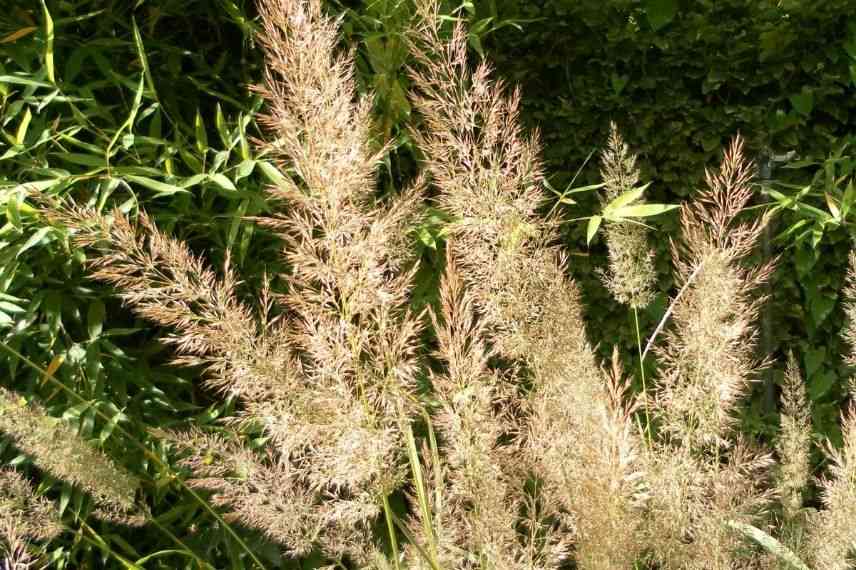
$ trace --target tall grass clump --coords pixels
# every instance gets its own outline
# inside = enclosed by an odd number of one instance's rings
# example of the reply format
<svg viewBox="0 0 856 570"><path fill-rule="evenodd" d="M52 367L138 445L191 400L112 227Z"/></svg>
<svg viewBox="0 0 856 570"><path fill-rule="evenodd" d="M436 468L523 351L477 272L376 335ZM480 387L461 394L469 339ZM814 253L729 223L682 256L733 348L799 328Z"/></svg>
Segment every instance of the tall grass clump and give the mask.
<svg viewBox="0 0 856 570"><path fill-rule="evenodd" d="M824 509L814 512L802 503L810 479L811 417L796 363L790 362L783 389L782 425L775 453L740 433L738 416L748 390L771 359L758 354L756 319L775 263L753 256L768 217L747 217L754 172L738 136L725 152L720 168L706 172L706 186L681 208L681 236L674 240L672 258L679 288L649 342L659 362L649 391L642 361L642 394L633 394L619 357L601 363L587 338L583 304L559 243L560 215L542 212L547 200L537 132L526 136L519 122L520 91L509 91L487 63L470 65L465 27L444 30L438 1L420 0L408 39L412 52L412 99L420 120L410 131L421 152L425 175L391 199L376 198L377 170L391 146L375 135L370 96L356 93L353 53L338 50L339 22L323 13L320 0L258 0L265 80L255 90L265 100L264 137L255 144L281 171L266 197L272 213L247 219L274 234L282 245L281 272L272 272L255 291L239 276L228 251L217 267L144 213L133 219L117 208L110 213L72 202L44 207L44 214L86 249L91 277L112 286L139 317L166 329L176 364L200 371L206 389L237 402L237 412L217 423L151 431L174 453L189 481L231 522L253 529L300 563L312 557L332 568L501 570L578 568L582 570L766 568L799 555L821 570L848 568L856 494L856 420L851 409L843 417L844 448L827 450L830 474L819 481ZM141 483L39 406L0 388L0 429L44 472L88 491L107 520L143 507L135 498ZM654 260L644 226L617 217L604 224L609 261L604 280L615 298L634 310L641 361L645 359L637 315L654 297ZM60 530L51 507L18 472L0 470L0 523L9 559L29 557L28 542L48 540ZM411 242L429 183L446 220L446 267L434 305L424 315L411 309L418 264ZM605 204L642 196L636 159L613 125L601 163ZM856 285L851 285L849 313L856 317Z"/></svg>

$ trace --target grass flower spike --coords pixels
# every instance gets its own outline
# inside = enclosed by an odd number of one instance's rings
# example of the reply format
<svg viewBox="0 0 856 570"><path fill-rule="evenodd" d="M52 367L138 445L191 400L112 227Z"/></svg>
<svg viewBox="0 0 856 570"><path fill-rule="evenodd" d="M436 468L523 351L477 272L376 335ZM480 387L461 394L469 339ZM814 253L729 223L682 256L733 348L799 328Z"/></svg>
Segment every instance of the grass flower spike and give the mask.
<svg viewBox="0 0 856 570"><path fill-rule="evenodd" d="M647 228L639 222L626 221L608 221L605 226L606 243L608 248L609 270L604 276L604 282L616 300L635 309L645 308L652 301L657 277L654 265L654 253L647 241ZM601 177L605 185L604 202L609 203L629 191L636 189L639 181L639 171L636 165L636 156L631 154L627 145L622 138L615 123L611 123L609 140L601 158Z"/></svg>
<svg viewBox="0 0 856 570"><path fill-rule="evenodd" d="M132 475L116 465L106 456L80 437L74 429L62 420L48 415L42 407L34 402L27 402L22 396L0 387L0 429L18 448L29 456L37 466L57 478L66 480L92 495L101 509L102 514L121 517L132 513L135 507L135 496L139 483Z"/></svg>

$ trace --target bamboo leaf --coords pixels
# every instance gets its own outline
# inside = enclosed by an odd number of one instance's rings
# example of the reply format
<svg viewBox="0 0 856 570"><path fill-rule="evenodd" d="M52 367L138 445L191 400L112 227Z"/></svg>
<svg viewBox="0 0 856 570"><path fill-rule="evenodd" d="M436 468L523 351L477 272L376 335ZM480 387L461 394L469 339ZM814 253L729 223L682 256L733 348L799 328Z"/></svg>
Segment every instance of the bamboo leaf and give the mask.
<svg viewBox="0 0 856 570"><path fill-rule="evenodd" d="M18 145L23 145L32 118L32 114L29 107L27 107L23 117L16 132L15 139L15 143Z"/></svg>
<svg viewBox="0 0 856 570"><path fill-rule="evenodd" d="M133 175L126 175L125 178L130 181L152 190L156 192L158 196L166 196L178 193L189 193L186 189L170 184L158 181L148 177Z"/></svg>
<svg viewBox="0 0 856 570"><path fill-rule="evenodd" d="M45 21L45 66L47 72L47 76L50 83L55 84L54 51L54 23L47 6L45 0L41 0Z"/></svg>
<svg viewBox="0 0 856 570"><path fill-rule="evenodd" d="M668 204L640 204L625 206L612 212L610 218L616 220L624 218L645 217L649 217L659 215L678 208L678 205Z"/></svg>
<svg viewBox="0 0 856 570"><path fill-rule="evenodd" d="M602 220L602 216L592 216L589 220L587 228L587 244L590 244L593 238L601 224Z"/></svg>

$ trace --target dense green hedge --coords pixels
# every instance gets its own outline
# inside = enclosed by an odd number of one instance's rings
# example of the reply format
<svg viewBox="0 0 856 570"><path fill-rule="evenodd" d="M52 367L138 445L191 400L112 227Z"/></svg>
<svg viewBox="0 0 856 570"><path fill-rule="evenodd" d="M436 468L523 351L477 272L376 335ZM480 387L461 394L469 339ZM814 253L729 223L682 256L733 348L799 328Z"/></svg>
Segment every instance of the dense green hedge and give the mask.
<svg viewBox="0 0 856 570"><path fill-rule="evenodd" d="M715 161L723 144L739 131L747 138L750 151L764 163L764 157L794 149L802 157L825 157L837 143L856 130L856 23L852 19L854 0L762 0L755 2L737 0L498 0L478 3L478 18L523 19L522 32L508 26L491 37L487 49L501 76L523 88L524 122L540 129L549 171L556 189L571 179L591 150L603 144L610 119L618 123L630 144L639 152L644 179L653 181L652 194L659 202L679 202L700 184L704 167ZM848 374L839 359L842 313L836 302L850 245L846 230L826 234L816 251L808 245L782 251L786 244L773 240L769 252L783 254L772 288L773 300L765 316L766 344L782 362L784 353L792 348L802 359L816 411L815 426L821 433L834 435L838 406ZM602 243L585 249L584 224L569 225L567 235L570 248L584 254L572 257L572 269L587 296L591 334L606 354L614 342L622 342L631 358L635 344L632 321L599 284L593 269L604 266ZM758 387L747 421L749 428L767 433L776 422L772 410L774 389ZM667 235L661 235L656 239L664 292L670 290ZM592 159L576 183L597 181L597 163ZM649 330L662 310L662 302L651 310L643 327ZM787 216L775 220L772 235L792 222ZM776 169L771 175L795 180L794 171ZM662 221L660 230L673 235L674 219ZM571 207L569 217L591 213Z"/></svg>

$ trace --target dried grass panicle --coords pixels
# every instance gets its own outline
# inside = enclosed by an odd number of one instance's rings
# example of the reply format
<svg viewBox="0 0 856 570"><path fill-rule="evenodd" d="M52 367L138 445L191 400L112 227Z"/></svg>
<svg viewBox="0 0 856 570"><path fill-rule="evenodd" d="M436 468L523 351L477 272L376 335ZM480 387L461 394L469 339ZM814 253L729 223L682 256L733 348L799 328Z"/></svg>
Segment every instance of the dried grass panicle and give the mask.
<svg viewBox="0 0 856 570"><path fill-rule="evenodd" d="M34 570L38 568L44 568L45 564L39 564L39 560L31 553L31 544L20 532L20 525L15 521L4 518L0 520L0 567L4 570Z"/></svg>
<svg viewBox="0 0 856 570"><path fill-rule="evenodd" d="M707 189L681 210L682 240L672 248L679 284L685 287L683 294L674 305L673 324L657 353L662 363L655 410L664 430L672 437L694 447L726 445L735 422L734 410L763 366L755 360L754 351L757 333L754 323L765 297L756 295L758 288L770 277L774 260L747 269L741 264L757 243L767 218L740 221L736 218L752 196L753 165L743 158L742 141L738 136L726 152L720 170L707 172Z"/></svg>
<svg viewBox="0 0 856 570"><path fill-rule="evenodd" d="M732 520L754 524L760 522L773 495L764 487L772 461L768 453L754 449L734 432L735 410L762 365L754 357L756 333L753 323L763 298L755 295L758 286L768 278L773 262L747 268L742 264L760 236L764 221L741 222L736 218L751 197L752 165L743 158L742 143L738 136L727 151L719 171L707 173L707 187L693 202L683 207L681 214L683 238L672 250L683 294L674 304L673 324L658 352L661 364L652 410L664 438L647 453L652 477L650 541L656 556L666 568L732 568L742 559L751 561L740 536L723 525L723 521Z"/></svg>
<svg viewBox="0 0 856 570"><path fill-rule="evenodd" d="M843 444L838 450L828 441L824 449L829 463L828 474L819 481L824 509L815 514L808 525L807 548L810 561L817 570L847 570L851 568L853 559L856 554L856 527L853 523L856 518L856 385L851 381L849 406L842 414L841 428ZM856 252L850 256L844 307L849 320L843 334L850 348L848 359L852 365L856 351L856 276Z"/></svg>
<svg viewBox="0 0 856 570"><path fill-rule="evenodd" d="M803 493L809 482L811 474L810 455L812 439L811 413L804 382L800 373L797 361L791 352L788 356L781 397L781 422L776 449L779 461L779 475L777 481L777 489L783 507L786 520L794 520L803 508Z"/></svg>
<svg viewBox="0 0 856 570"><path fill-rule="evenodd" d="M853 523L856 518L856 406L852 405L842 418L843 447L837 450L830 444L826 444L826 452L829 462L828 475L820 481L821 497L824 509L815 514L808 525L807 548L810 560L816 570L849 570L856 550L856 528Z"/></svg>
<svg viewBox="0 0 856 570"><path fill-rule="evenodd" d="M420 366L417 352L422 319L409 310L409 296L415 268L409 234L419 214L421 182L384 204L374 200L376 168L387 147L372 140L371 97L356 98L352 54L338 52L338 22L324 15L319 0L259 0L262 33L258 36L266 56L265 83L257 89L267 101L267 115L261 118L270 140L257 142L265 154L293 175L269 190L272 201L287 206L260 221L282 236L288 265L287 293L274 292L266 285L254 307L242 301L237 291L240 283L227 264L219 276L182 243L161 233L143 213L135 225L118 212L108 217L84 208L68 207L50 215L75 230L78 242L92 247L94 277L114 285L139 315L175 331L170 338L180 364L205 365L208 385L240 396L242 415L228 423L232 429L261 428L269 439L268 456L226 446L208 465L191 452L188 462L236 518L301 553L314 544L332 558L369 559L373 554L364 532L378 515L381 498L399 486L405 474L400 427L413 412L413 395ZM252 468L249 480L232 479L217 470L232 466L237 457ZM199 439L200 434L174 435L176 442ZM299 525L287 520L295 509L302 515Z"/></svg>
<svg viewBox="0 0 856 570"><path fill-rule="evenodd" d="M59 535L63 529L58 510L50 500L38 495L30 483L19 473L11 469L0 469L0 539L5 540L6 545L10 550L14 550L13 545L22 544L26 541L47 541Z"/></svg>
<svg viewBox="0 0 856 570"><path fill-rule="evenodd" d="M421 18L411 38L418 63L411 72L416 87L415 106L424 118L425 129L413 134L426 156L425 164L439 192L439 205L453 217L453 253L497 354L524 364L534 387L525 404L531 415L526 432L525 454L535 475L544 481L545 506L557 514L565 513L576 527L575 545L581 568L621 568L631 563L640 547L635 537L641 518L634 481L639 481L631 453L636 432L624 429L623 417L614 413L608 396L606 379L596 362L585 336L578 290L565 276L563 259L550 244L555 237L554 220L541 218L537 209L545 202L537 136L525 137L518 122L519 91L507 96L501 83L492 79L490 67L483 62L473 71L467 65L466 32L458 25L447 42L441 38L436 2L419 3Z"/></svg>
<svg viewBox="0 0 856 570"><path fill-rule="evenodd" d="M13 444L30 457L36 466L53 476L67 481L91 495L99 508L98 513L105 517L129 523L140 522L135 515L135 496L140 483L136 478L86 441L66 421L50 416L37 402L27 402L22 396L4 388L0 388L0 430L11 440Z"/></svg>
<svg viewBox="0 0 856 570"><path fill-rule="evenodd" d="M565 554L552 526L540 519L531 507L531 501L536 500L526 488L527 471L516 463L520 452L518 418L523 404L509 374L492 369L489 362L493 355L484 321L476 315L474 295L463 285L453 253L447 257L446 272L440 286L440 314L431 314L438 341L437 355L445 371L431 376L439 408L433 421L440 444L441 465L437 466L441 488L433 490L442 497L440 557L450 562L447 568L468 568L466 557L475 557L483 569L557 568ZM532 527L528 534L521 534L520 529L524 524Z"/></svg>
<svg viewBox="0 0 856 570"><path fill-rule="evenodd" d="M712 570L728 570L741 567L754 567L764 558L748 546L744 537L724 524L729 520L763 527L769 507L776 495L769 488L769 472L773 464L772 455L738 437L723 456L697 454L688 448L655 443L654 449L646 454L650 486L650 518L646 520L645 541L659 565L665 569Z"/></svg>
<svg viewBox="0 0 856 570"><path fill-rule="evenodd" d="M657 278L654 262L655 254L648 242L648 229L643 225L635 222L625 221L607 221L605 225L605 239L608 249L609 267L603 276L605 284L615 298L620 302L636 309L645 307L653 300ZM605 185L604 198L605 203L609 203L627 192L637 189L640 175L636 163L637 157L630 152L615 123L611 123L609 139L601 157L601 177ZM635 203L645 203L642 198Z"/></svg>

